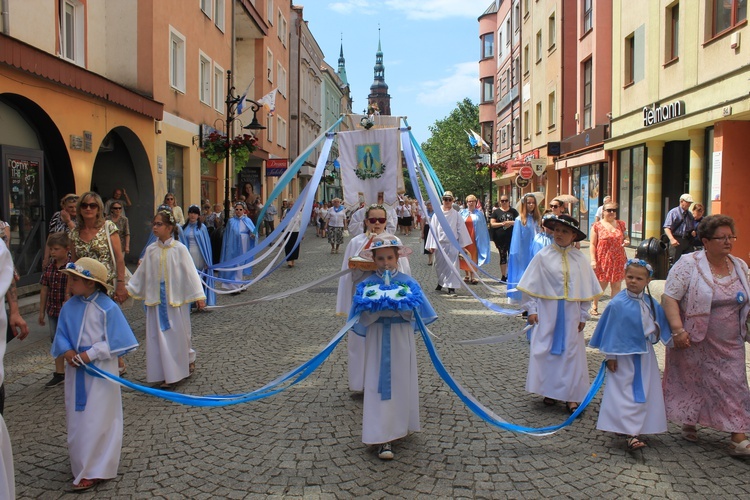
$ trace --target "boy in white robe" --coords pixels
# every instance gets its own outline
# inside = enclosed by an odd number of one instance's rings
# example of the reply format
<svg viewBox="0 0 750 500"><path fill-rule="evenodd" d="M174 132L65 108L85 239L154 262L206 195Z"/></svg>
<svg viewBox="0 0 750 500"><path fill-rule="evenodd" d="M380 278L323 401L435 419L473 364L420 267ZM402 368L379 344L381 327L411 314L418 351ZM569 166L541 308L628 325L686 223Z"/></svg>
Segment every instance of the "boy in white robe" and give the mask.
<svg viewBox="0 0 750 500"><path fill-rule="evenodd" d="M15 486L13 458L11 443L5 422L0 413L0 498L15 498ZM0 242L0 332L6 331L8 320L5 307L5 296L12 283L14 276L13 264L11 255L4 242ZM0 342L0 385L2 384L4 377L3 359L5 354L6 342Z"/></svg>
<svg viewBox="0 0 750 500"><path fill-rule="evenodd" d="M666 345L671 344L671 330L661 305L644 291L653 274L651 266L643 260L629 259L625 267L625 281L626 289L617 294L608 305L599 321L589 345L598 349L605 354L608 371L596 429L625 435L628 451L644 448L647 444L639 439L640 434L662 433L667 431L667 419L659 369L652 345L660 340Z"/></svg>
<svg viewBox="0 0 750 500"><path fill-rule="evenodd" d="M528 324L535 325L530 334L530 355L526 387L526 391L542 395L544 404L550 406L559 401L566 402L568 410L572 415L589 390L589 379L584 340L581 332L589 316L590 301L602 294L602 290L586 258L572 243L585 239L585 234L578 229L578 221L566 215L548 217L542 223L553 231L554 243L543 248L532 260L523 275L517 287L523 294L524 303L522 308L528 311Z"/></svg>
<svg viewBox="0 0 750 500"><path fill-rule="evenodd" d="M74 263L69 263L63 271L68 275L68 287L72 296L62 307L51 352L53 357L63 356L66 362L65 397L69 455L74 478L72 487L74 491L88 490L105 480L116 478L120 459L123 430L123 419L120 386L102 378L89 375L81 365L90 364L115 375L119 374L118 357L136 348L138 344L120 308L107 294L107 271L104 265L91 258L80 258Z"/></svg>
<svg viewBox="0 0 750 500"><path fill-rule="evenodd" d="M471 245L472 241L463 219L453 207L454 198L451 191L444 191L442 211L448 222L448 227L443 227L434 213L429 223L430 230L425 243L425 249L436 256L435 265L438 282L436 290L440 291L446 287L449 295L455 295L455 289L461 286L462 280L458 270L459 266L459 250L451 242L448 235L448 230L452 233L461 247L465 249ZM439 251L438 247L442 247L444 252Z"/></svg>

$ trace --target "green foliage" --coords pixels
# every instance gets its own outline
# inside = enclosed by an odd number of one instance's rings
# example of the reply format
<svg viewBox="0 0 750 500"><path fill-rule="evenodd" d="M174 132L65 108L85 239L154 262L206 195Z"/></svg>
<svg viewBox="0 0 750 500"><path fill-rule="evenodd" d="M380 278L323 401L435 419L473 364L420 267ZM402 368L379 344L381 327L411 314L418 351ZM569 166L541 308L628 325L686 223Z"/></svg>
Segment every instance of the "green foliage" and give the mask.
<svg viewBox="0 0 750 500"><path fill-rule="evenodd" d="M490 183L489 171L485 168L478 171L476 160L471 158L478 152L470 145L466 132L472 129L479 132L478 106L472 103L469 98L464 98L446 118L437 121L429 127L431 137L421 145L430 163L434 169L444 188L453 192L460 200L470 194L474 194L481 199L481 194L486 192Z"/></svg>

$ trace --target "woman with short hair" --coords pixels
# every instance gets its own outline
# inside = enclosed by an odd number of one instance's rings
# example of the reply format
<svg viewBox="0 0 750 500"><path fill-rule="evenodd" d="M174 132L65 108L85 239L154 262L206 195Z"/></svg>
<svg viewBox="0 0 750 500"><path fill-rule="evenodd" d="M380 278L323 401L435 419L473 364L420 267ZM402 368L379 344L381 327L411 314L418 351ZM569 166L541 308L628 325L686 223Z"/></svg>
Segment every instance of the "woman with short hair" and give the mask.
<svg viewBox="0 0 750 500"><path fill-rule="evenodd" d="M625 222L617 219L618 204L609 201L603 207L601 220L594 223L591 228L590 237L591 266L595 273L602 289L605 290L608 284L610 288L610 297L615 297L620 291L621 285L625 275L625 265L627 258L624 246L630 245ZM598 298L594 298L590 314L598 317Z"/></svg>

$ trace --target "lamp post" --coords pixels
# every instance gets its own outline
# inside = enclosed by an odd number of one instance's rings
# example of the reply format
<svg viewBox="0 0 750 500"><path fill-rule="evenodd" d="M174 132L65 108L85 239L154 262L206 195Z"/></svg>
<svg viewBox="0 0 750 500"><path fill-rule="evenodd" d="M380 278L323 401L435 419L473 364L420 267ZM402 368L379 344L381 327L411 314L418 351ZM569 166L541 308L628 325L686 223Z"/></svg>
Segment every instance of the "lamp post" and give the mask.
<svg viewBox="0 0 750 500"><path fill-rule="evenodd" d="M492 174L493 156L491 138L488 144L489 153L487 153L488 161L487 159L486 165L489 176L489 185L487 209L486 210L488 223L492 212L492 195L493 185ZM482 151L483 147L481 143L476 146L478 152L470 158L478 162L484 160L485 155Z"/></svg>
<svg viewBox="0 0 750 500"><path fill-rule="evenodd" d="M233 136L233 123L236 119L235 113L238 105L242 99L242 96L237 96L234 92L235 88L232 83L232 71L227 69L227 95L225 100L226 108L225 133L227 142L231 141ZM225 159L225 189L224 212L224 224L225 228L229 220L229 210L231 202L230 195L230 156L228 147ZM249 130L261 130L266 128L259 123L257 119L257 111L261 108L260 104L253 100L245 98L245 102L249 102L253 115L251 123L243 128Z"/></svg>

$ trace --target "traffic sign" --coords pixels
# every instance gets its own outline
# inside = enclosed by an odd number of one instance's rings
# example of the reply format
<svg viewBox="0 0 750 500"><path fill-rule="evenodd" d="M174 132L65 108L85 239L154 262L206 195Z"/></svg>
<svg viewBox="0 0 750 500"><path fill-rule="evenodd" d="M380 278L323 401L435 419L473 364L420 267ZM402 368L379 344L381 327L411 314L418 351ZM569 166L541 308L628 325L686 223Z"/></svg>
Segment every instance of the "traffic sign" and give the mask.
<svg viewBox="0 0 750 500"><path fill-rule="evenodd" d="M546 159L534 159L530 161L531 167L536 175L540 177L544 174L547 164Z"/></svg>
<svg viewBox="0 0 750 500"><path fill-rule="evenodd" d="M527 186L531 183L530 179L524 178L517 176L515 179L515 183L517 187L522 188L528 187Z"/></svg>
<svg viewBox="0 0 750 500"><path fill-rule="evenodd" d="M527 180L532 178L534 174L534 170L529 166L525 165L520 168L519 172L519 176L523 179Z"/></svg>

